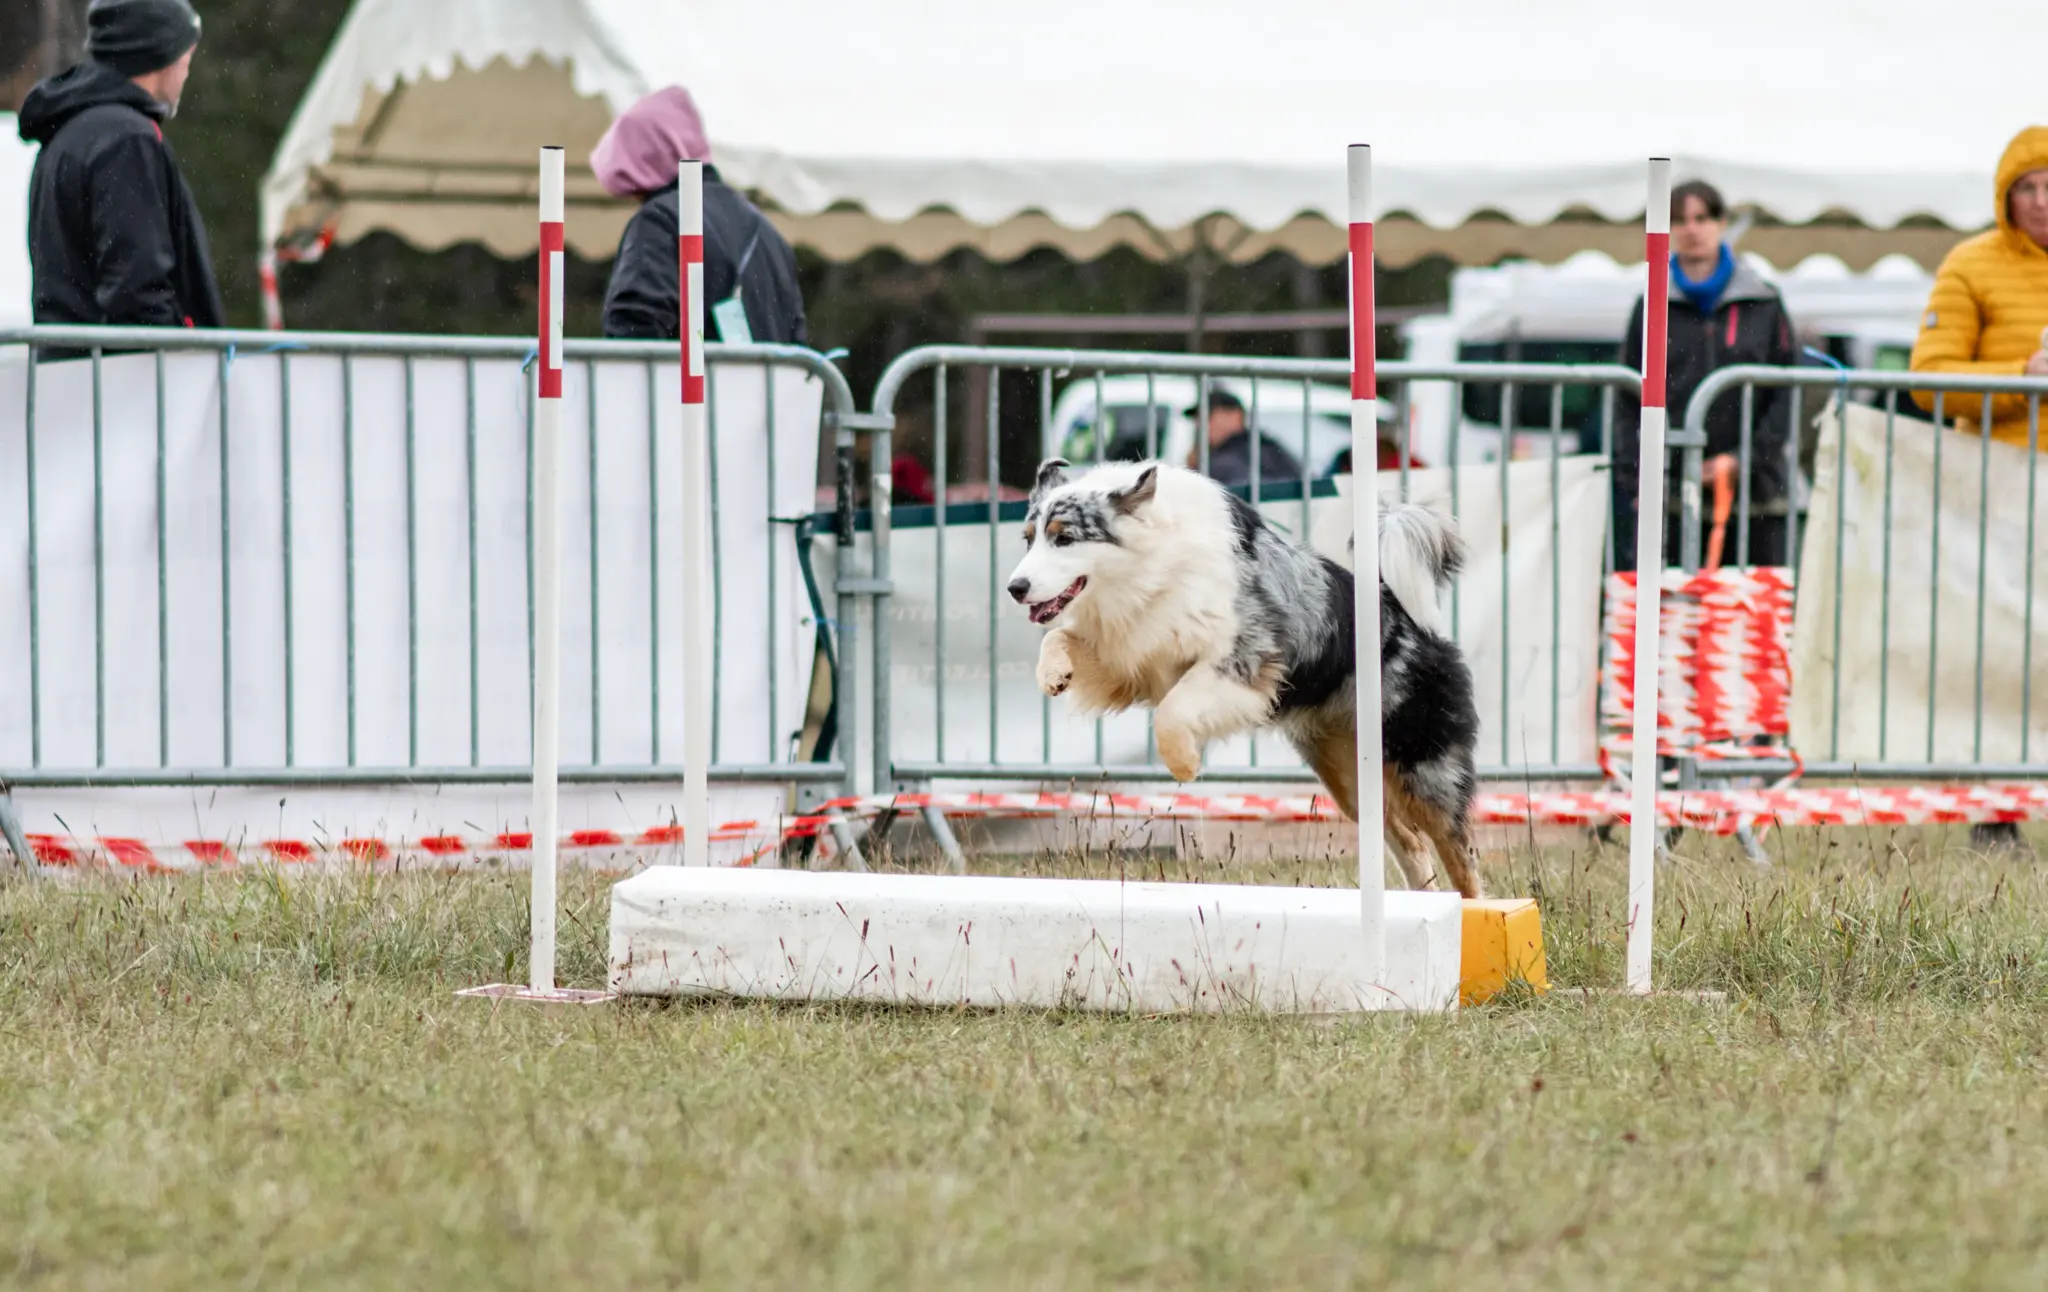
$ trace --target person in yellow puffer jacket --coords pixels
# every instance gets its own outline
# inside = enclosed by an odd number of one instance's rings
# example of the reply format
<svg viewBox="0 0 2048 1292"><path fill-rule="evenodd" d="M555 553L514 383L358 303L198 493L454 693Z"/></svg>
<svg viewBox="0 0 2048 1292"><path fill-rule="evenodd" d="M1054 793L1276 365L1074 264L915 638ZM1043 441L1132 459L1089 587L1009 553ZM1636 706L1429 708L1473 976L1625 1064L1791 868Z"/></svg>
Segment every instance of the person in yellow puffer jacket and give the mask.
<svg viewBox="0 0 2048 1292"><path fill-rule="evenodd" d="M1954 246L1940 265L1910 360L1914 372L2015 376L2048 376L2048 221L2048 126L2031 126L2017 134L2003 153L1995 179L1997 227ZM1991 409L1993 438L2022 446L2029 444L2028 398L2022 395L1993 396ZM1977 429L1982 416L1982 395L1951 392L1943 398L1943 420L1965 430ZM1931 413L1935 404L1933 392L1914 391L1914 399ZM2041 427L2039 443L2048 447L2048 426ZM2042 419L2048 422L2048 400L2043 400Z"/></svg>

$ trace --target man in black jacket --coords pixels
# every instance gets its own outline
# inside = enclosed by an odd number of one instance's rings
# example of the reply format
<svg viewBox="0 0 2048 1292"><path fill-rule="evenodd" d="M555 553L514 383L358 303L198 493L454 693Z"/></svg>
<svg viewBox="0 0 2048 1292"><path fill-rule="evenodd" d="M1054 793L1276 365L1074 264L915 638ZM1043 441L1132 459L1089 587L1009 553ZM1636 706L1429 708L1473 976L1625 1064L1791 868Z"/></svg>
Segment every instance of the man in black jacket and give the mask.
<svg viewBox="0 0 2048 1292"><path fill-rule="evenodd" d="M42 145L31 179L29 232L35 321L40 324L221 327L223 312L201 218L159 124L174 115L200 32L200 20L186 0L93 0L88 13L88 60L35 86L24 101L18 118L21 138Z"/></svg>
<svg viewBox="0 0 2048 1292"><path fill-rule="evenodd" d="M1672 246L1667 337L1667 404L1672 432L1685 425L1694 391L1714 370L1739 364L1794 365L1798 357L1792 325L1778 291L1736 258L1724 239L1728 215L1721 194L1702 181L1676 186L1671 199ZM1753 397L1748 479L1747 564L1784 565L1789 558L1790 461L1788 454L1795 391L1759 386ZM1702 555L1712 556L1715 483L1719 476L1735 501L1720 541L1718 564L1734 565L1743 554L1740 513L1742 394L1738 388L1722 395L1708 412L1702 507ZM1612 458L1618 570L1634 570L1641 406L1633 398L1618 399ZM1678 565L1680 525L1678 472L1667 468L1668 499L1665 561ZM1641 370L1645 302L1638 298L1622 348L1621 362Z"/></svg>

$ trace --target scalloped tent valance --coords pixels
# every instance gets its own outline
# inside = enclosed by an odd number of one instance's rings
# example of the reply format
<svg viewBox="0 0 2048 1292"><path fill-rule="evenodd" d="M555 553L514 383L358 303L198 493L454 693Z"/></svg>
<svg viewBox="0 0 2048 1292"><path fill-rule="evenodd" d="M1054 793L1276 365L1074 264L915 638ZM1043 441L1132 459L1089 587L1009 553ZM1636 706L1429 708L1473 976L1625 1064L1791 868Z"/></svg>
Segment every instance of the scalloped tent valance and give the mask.
<svg viewBox="0 0 2048 1292"><path fill-rule="evenodd" d="M610 256L630 209L602 194L583 163L611 117L655 86L687 84L702 108L720 172L758 195L792 239L841 260L884 246L924 261L965 245L1002 261L1044 245L1084 259L1121 244L1164 258L1201 242L1239 262L1281 249L1317 264L1342 257L1343 146L1374 143L1382 257L1396 265L1432 253L1483 264L1514 254L1551 262L1590 248L1626 259L1639 249L1644 156L1672 152L1680 177L1704 176L1759 218L1743 244L1781 265L1826 251L1859 268L1897 252L1930 266L1959 235L1991 223L1991 174L2005 141L2041 115L2031 45L1982 38L2000 25L1992 0L1958 0L1932 23L1923 4L1890 0L1729 0L1709 14L1608 0L1401 1L1039 0L1023 5L867 0L358 0L279 147L261 193L266 245L352 240L385 229L427 248L475 240L506 256L533 250L536 148L558 142L570 152L570 244L594 260ZM1968 67L1967 94L1940 86L1936 68Z"/></svg>

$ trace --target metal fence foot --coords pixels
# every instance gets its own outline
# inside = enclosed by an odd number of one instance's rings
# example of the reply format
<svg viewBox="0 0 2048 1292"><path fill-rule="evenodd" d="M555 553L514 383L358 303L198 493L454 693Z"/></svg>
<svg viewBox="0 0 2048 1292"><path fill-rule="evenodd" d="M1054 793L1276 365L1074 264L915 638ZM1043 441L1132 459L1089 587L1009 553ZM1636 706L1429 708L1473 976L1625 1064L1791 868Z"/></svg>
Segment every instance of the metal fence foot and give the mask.
<svg viewBox="0 0 2048 1292"><path fill-rule="evenodd" d="M828 827L840 851L845 869L865 874L869 869L861 853L852 824L843 814L835 812L828 817Z"/></svg>
<svg viewBox="0 0 2048 1292"><path fill-rule="evenodd" d="M963 850L944 813L939 808L927 806L921 810L922 820L946 859L949 872L956 875L964 875L966 871L966 861Z"/></svg>
<svg viewBox="0 0 2048 1292"><path fill-rule="evenodd" d="M19 868L31 874L40 874L41 864L33 850L27 843L12 801L10 789L5 782L0 782L0 838L4 838Z"/></svg>
<svg viewBox="0 0 2048 1292"><path fill-rule="evenodd" d="M1759 869L1770 869L1771 861L1751 826L1745 825L1737 827L1736 836L1741 845L1747 858Z"/></svg>

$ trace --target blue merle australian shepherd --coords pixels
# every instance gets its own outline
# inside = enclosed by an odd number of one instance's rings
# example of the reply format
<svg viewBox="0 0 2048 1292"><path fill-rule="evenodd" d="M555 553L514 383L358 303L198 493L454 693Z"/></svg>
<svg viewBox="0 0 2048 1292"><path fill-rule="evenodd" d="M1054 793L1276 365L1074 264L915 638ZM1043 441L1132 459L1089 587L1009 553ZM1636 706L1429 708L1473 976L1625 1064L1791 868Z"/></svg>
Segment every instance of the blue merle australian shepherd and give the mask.
<svg viewBox="0 0 2048 1292"><path fill-rule="evenodd" d="M1080 714L1114 713L1139 705L1153 708L1157 748L1167 768L1181 782L1198 775L1205 743L1266 726L1278 727L1349 818L1357 819L1353 576L1344 566L1277 536L1249 504L1203 475L1158 463L1111 463L1070 479L1066 462L1055 458L1040 466L1023 531L1025 553L1006 586L1035 624L1052 626L1042 643L1035 677L1046 695L1067 695ZM1425 507L1381 503L1381 624L1385 795L1389 847L1412 888L1430 885L1429 845L1448 879L1467 898L1482 893L1468 817L1476 790L1475 759L1478 719L1469 669L1442 621L1437 596L1462 564L1463 546L1450 522Z"/></svg>

